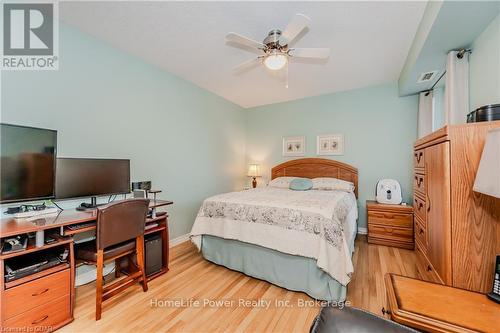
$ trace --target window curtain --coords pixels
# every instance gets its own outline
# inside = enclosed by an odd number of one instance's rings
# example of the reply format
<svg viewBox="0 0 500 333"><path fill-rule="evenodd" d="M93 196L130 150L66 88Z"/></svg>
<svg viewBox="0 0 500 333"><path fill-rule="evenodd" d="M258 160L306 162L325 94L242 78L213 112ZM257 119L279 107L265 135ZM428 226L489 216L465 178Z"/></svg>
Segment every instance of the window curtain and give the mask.
<svg viewBox="0 0 500 333"><path fill-rule="evenodd" d="M419 95L418 121L417 126L418 138L424 137L426 135L431 133L433 128L433 94L432 90L427 92L421 92Z"/></svg>
<svg viewBox="0 0 500 333"><path fill-rule="evenodd" d="M445 88L444 84L438 86L433 89L433 131L435 131L443 127L445 124L444 93Z"/></svg>
<svg viewBox="0 0 500 333"><path fill-rule="evenodd" d="M458 51L450 51L447 58L446 69L445 98L445 123L449 125L466 123L467 115L469 112L469 57L467 52L464 54L462 59L457 58Z"/></svg>

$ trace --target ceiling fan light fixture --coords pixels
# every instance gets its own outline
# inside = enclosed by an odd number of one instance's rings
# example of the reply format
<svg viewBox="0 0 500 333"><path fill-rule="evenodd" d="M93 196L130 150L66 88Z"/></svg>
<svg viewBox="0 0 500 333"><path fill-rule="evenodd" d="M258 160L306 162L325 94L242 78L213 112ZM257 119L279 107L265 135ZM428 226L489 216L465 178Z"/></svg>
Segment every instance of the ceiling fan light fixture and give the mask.
<svg viewBox="0 0 500 333"><path fill-rule="evenodd" d="M283 31L276 29L271 30L261 43L250 38L231 32L226 35L226 41L230 45L234 43L252 49L253 51L257 50L260 55L256 58L250 60L241 64L234 68L236 73L242 70L250 68L250 65L256 64L260 64L265 66L267 70L276 72L286 67L287 76L288 78L288 66L290 59L295 58L318 59L324 62L328 60L330 52L329 48L296 48L292 45L302 36L302 32L306 31L311 19L303 14L296 14Z"/></svg>
<svg viewBox="0 0 500 333"><path fill-rule="evenodd" d="M275 70L279 70L283 68L287 63L288 59L287 55L279 52L273 52L265 57L264 61L264 65L269 69L274 71Z"/></svg>

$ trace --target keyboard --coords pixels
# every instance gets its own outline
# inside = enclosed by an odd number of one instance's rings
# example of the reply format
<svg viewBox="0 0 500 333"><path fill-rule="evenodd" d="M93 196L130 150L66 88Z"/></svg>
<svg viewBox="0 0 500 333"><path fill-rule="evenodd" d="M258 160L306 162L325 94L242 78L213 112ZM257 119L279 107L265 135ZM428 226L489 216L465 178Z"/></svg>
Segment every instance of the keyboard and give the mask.
<svg viewBox="0 0 500 333"><path fill-rule="evenodd" d="M69 225L67 227L68 229L73 231L93 226L95 226L95 222L87 222L85 223L81 223Z"/></svg>
<svg viewBox="0 0 500 333"><path fill-rule="evenodd" d="M42 210L34 211L21 212L13 214L12 215L13 218L18 219L22 218L41 217L41 218L46 217L43 215L45 215L57 213L60 211L56 208L50 207L47 208Z"/></svg>

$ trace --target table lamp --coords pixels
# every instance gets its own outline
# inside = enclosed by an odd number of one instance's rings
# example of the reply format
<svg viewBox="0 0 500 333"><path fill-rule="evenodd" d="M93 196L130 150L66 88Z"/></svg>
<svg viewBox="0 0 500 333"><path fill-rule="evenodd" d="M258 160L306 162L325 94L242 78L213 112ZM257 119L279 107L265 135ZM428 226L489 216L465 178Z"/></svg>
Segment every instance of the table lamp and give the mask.
<svg viewBox="0 0 500 333"><path fill-rule="evenodd" d="M251 177L253 178L252 183L252 187L255 188L256 188L257 184L256 177L260 177L260 166L257 164L249 164L249 166L247 176Z"/></svg>
<svg viewBox="0 0 500 333"><path fill-rule="evenodd" d="M500 198L500 128L492 130L487 133L486 139L475 181L473 188L474 191L498 198Z"/></svg>
<svg viewBox="0 0 500 333"><path fill-rule="evenodd" d="M489 131L487 134L485 143L475 181L473 188L474 191L488 195L493 197L500 198L500 128ZM500 256L497 255L494 272L493 285L492 291L486 295L488 298L500 304L500 295L498 287L500 282L500 280L498 276L500 272Z"/></svg>

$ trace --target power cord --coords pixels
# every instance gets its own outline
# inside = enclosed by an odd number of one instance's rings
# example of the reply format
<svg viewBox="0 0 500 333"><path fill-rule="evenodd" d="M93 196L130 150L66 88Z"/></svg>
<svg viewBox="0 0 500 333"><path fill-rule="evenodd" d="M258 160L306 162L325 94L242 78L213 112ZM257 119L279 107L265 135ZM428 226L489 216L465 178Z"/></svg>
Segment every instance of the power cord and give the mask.
<svg viewBox="0 0 500 333"><path fill-rule="evenodd" d="M50 202L56 206L59 210L63 211L64 209L57 204L56 202L51 200Z"/></svg>

